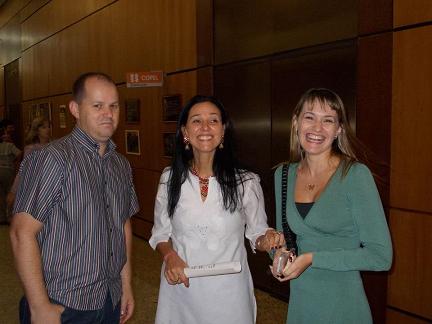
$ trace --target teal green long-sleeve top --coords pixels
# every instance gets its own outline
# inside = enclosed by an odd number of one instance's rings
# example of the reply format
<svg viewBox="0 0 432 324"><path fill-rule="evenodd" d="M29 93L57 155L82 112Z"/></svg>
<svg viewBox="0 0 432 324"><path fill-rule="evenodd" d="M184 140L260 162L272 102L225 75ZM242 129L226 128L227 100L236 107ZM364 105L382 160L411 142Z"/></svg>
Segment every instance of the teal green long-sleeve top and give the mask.
<svg viewBox="0 0 432 324"><path fill-rule="evenodd" d="M352 165L345 177L342 177L342 163L338 168L317 200L303 220L295 205L295 185L298 163L293 163L289 166L286 210L289 226L297 236L299 254L313 252L313 264L296 279L291 281L290 301L288 315L289 323L372 323L370 311L358 271L381 271L390 269L392 259L392 248L390 236L381 201L373 178L370 171L365 165L358 163ZM276 217L277 228L281 231L281 180L282 166L275 171Z"/></svg>

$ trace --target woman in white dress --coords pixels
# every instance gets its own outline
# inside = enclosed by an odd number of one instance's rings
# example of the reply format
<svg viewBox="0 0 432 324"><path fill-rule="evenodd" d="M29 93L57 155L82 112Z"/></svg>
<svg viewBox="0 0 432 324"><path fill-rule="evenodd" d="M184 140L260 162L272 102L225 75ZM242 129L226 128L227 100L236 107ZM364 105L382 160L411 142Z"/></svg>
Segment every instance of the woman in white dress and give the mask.
<svg viewBox="0 0 432 324"><path fill-rule="evenodd" d="M268 251L285 243L283 235L268 227L264 206L263 194L257 175L238 168L233 152L232 139L232 126L222 105L215 97L195 96L186 105L180 115L176 136L176 145L172 165L162 173L155 204L154 226L149 244L162 255L164 262L162 267L156 324L248 324L255 323L256 315L256 306L251 275L248 267L244 236L249 240L252 250ZM242 269L240 273L194 278L187 278L184 272L184 267L226 262L240 261Z"/></svg>

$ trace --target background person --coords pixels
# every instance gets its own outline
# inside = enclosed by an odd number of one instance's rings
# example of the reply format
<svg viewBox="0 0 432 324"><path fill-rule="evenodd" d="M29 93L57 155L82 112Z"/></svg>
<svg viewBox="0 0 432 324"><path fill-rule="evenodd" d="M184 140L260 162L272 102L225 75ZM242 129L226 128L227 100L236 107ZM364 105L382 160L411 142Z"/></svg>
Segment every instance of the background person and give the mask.
<svg viewBox="0 0 432 324"><path fill-rule="evenodd" d="M36 117L32 122L29 130L25 138L25 144L23 158L35 150L43 148L50 140L51 134L51 129L49 120L43 117ZM13 203L14 203L19 180L19 174L17 174L13 183L7 196L7 204L9 209L13 207Z"/></svg>
<svg viewBox="0 0 432 324"><path fill-rule="evenodd" d="M8 224L7 215L7 195L13 182L15 174L15 164L19 159L21 155L21 150L18 149L13 143L8 141L3 141L7 137L1 136L0 139L0 224L3 225Z"/></svg>
<svg viewBox="0 0 432 324"><path fill-rule="evenodd" d="M359 271L381 271L390 269L392 258L392 245L381 201L373 178L368 168L359 161L358 141L354 136L347 119L344 106L338 95L327 89L310 89L302 96L293 113L292 120L286 208L287 219L291 229L297 235L298 255L292 264L285 268L282 277L273 274L281 281L291 280L288 313L289 323L352 324L361 324L372 323L372 318ZM277 210L277 227L281 229L281 186L282 166L276 170L275 179Z"/></svg>
<svg viewBox="0 0 432 324"><path fill-rule="evenodd" d="M258 176L250 172L239 169L233 154L232 126L221 103L213 97L195 96L185 106L180 115L176 136L175 152L171 168L167 168L162 174L155 204L155 216L150 245L159 251L164 260L161 277L156 323L199 324L206 323L223 324L250 324L255 322L256 314L256 305L244 241L244 236L249 239L252 249L267 250L284 244L283 235L269 228L266 222L263 195ZM187 279L184 273L184 267L210 264L240 260L242 267L241 273Z"/></svg>

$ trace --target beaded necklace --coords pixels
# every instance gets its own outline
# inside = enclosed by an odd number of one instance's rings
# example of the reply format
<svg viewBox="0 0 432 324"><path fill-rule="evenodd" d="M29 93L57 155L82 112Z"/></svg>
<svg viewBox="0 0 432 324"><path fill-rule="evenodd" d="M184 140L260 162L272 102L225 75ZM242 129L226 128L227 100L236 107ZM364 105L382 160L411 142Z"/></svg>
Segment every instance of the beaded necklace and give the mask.
<svg viewBox="0 0 432 324"><path fill-rule="evenodd" d="M208 193L209 177L204 178L199 175L198 171L194 168L192 166L191 170L192 174L193 174L198 177L200 186L200 193L203 199L204 199L207 197Z"/></svg>

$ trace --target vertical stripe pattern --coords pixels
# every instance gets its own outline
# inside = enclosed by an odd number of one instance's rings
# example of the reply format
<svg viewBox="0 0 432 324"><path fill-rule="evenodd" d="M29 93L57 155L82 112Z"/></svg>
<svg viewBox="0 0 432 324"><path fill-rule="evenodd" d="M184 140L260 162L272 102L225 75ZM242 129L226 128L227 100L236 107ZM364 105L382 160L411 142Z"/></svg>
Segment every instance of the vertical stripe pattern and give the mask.
<svg viewBox="0 0 432 324"><path fill-rule="evenodd" d="M38 236L41 254L45 281L49 297L69 307L79 310L93 310L102 308L108 290L115 305L121 297L121 282L120 273L126 261L126 251L124 231L124 222L138 211L138 200L133 186L131 169L127 159L115 151L115 144L110 140L103 158L98 155L99 146L93 139L76 126L71 134L29 155L24 161L21 168L20 183L18 189L14 213L26 212L45 225Z"/></svg>

